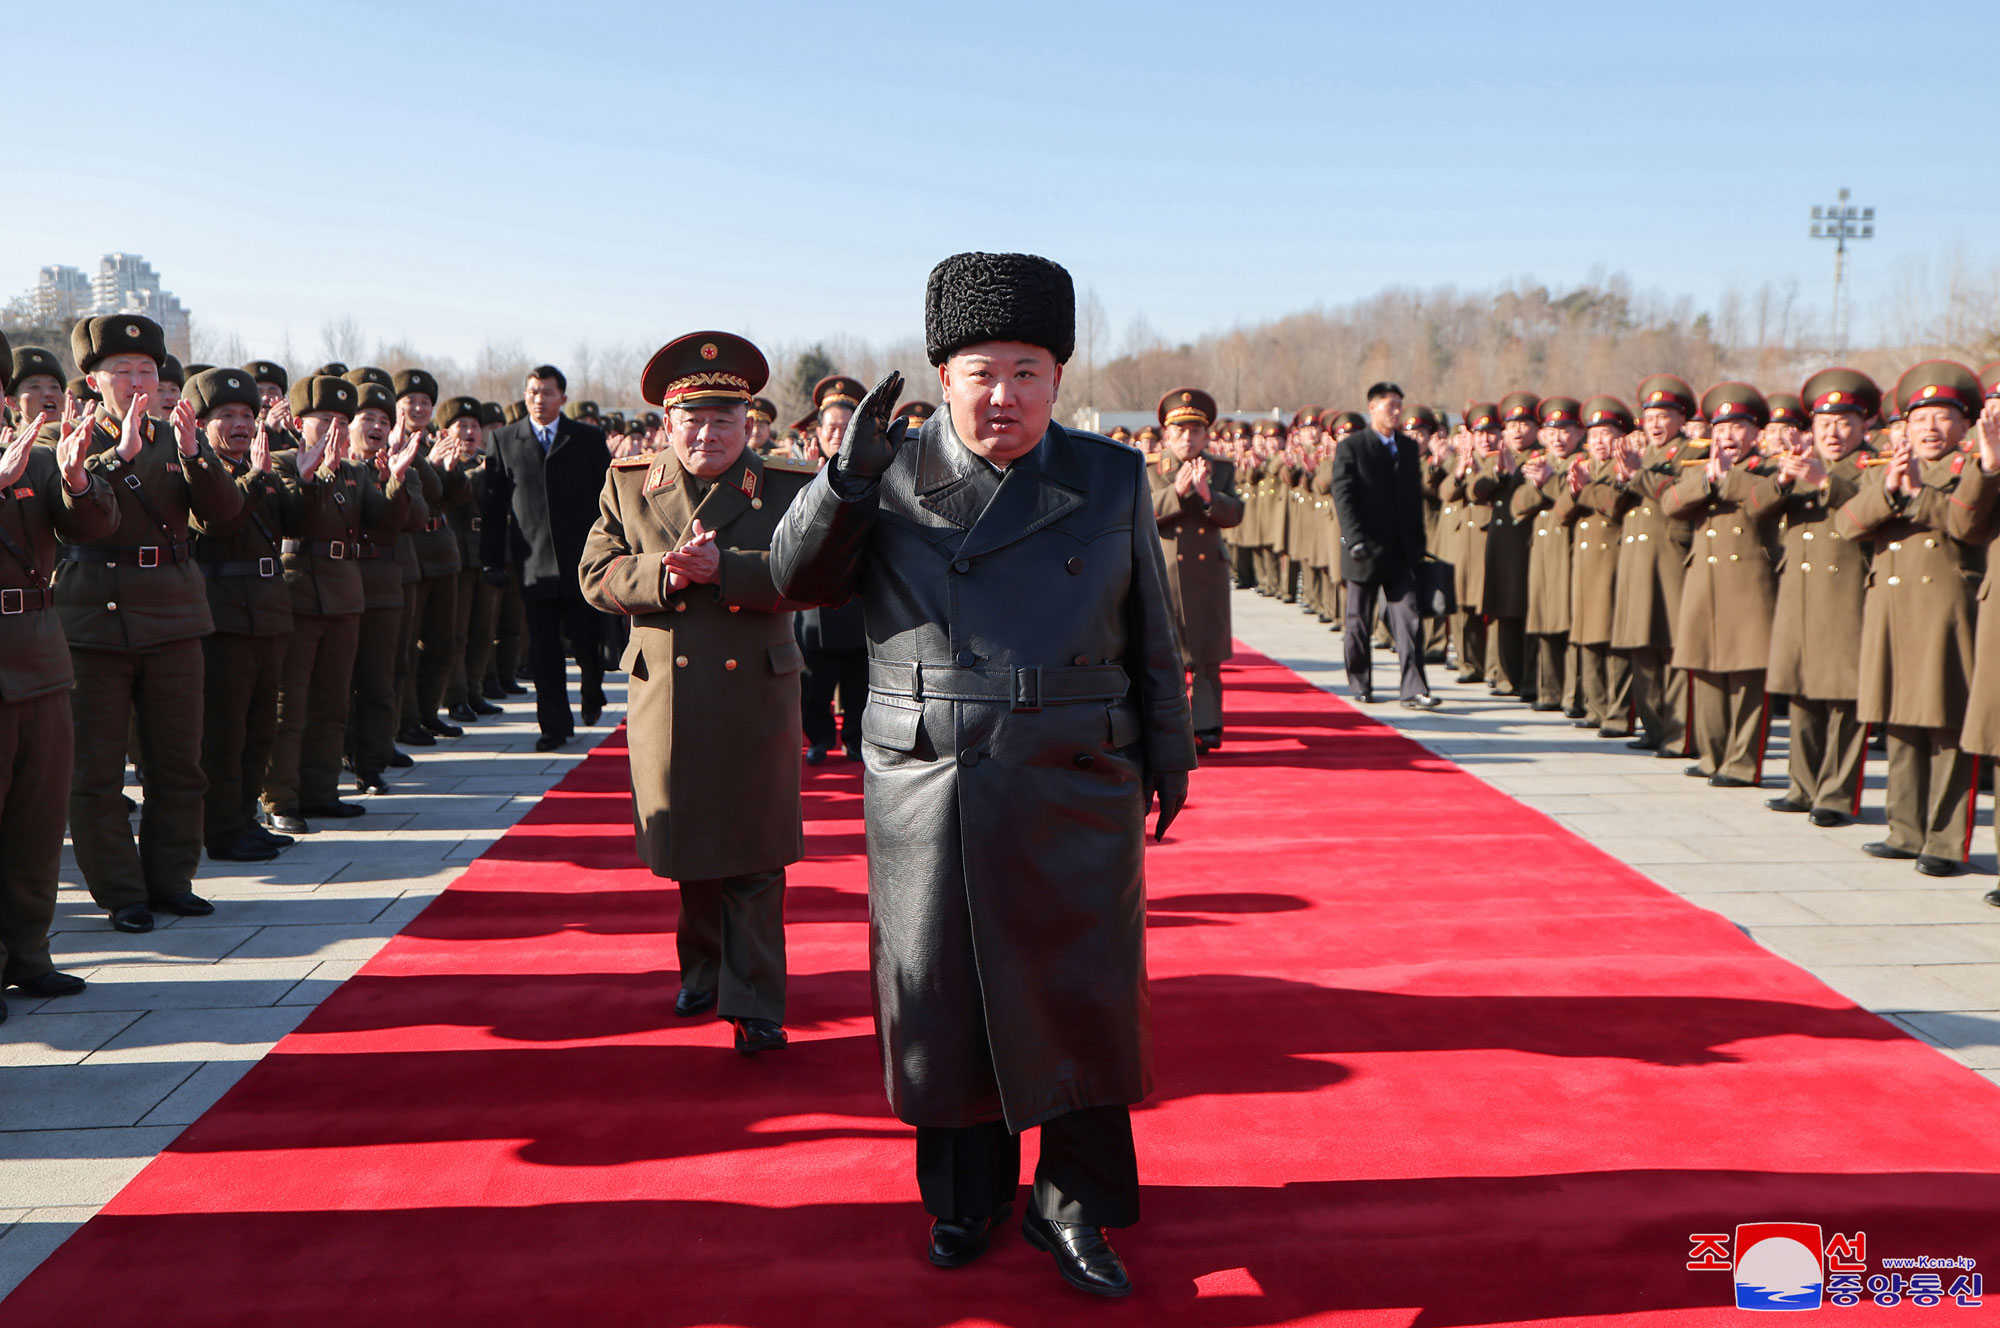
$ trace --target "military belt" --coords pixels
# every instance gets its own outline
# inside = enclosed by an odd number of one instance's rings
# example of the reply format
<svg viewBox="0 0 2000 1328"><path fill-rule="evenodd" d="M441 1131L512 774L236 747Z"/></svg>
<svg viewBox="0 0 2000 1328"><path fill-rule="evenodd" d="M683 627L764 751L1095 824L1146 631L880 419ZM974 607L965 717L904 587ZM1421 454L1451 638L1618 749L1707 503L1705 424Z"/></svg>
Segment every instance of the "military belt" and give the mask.
<svg viewBox="0 0 2000 1328"><path fill-rule="evenodd" d="M442 516L429 518L423 528L425 533L433 533L446 527L447 519Z"/></svg>
<svg viewBox="0 0 2000 1328"><path fill-rule="evenodd" d="M15 616L31 611L38 611L54 607L55 600L51 589L0 589L0 616Z"/></svg>
<svg viewBox="0 0 2000 1328"><path fill-rule="evenodd" d="M280 550L287 554L309 553L337 560L352 560L391 557L394 552L393 546L379 545L364 541L307 541L295 539L284 539Z"/></svg>
<svg viewBox="0 0 2000 1328"><path fill-rule="evenodd" d="M63 560L84 563L100 562L109 565L123 565L149 568L174 565L187 561L191 554L190 546L185 540L168 544L147 546L62 544L57 551Z"/></svg>
<svg viewBox="0 0 2000 1328"><path fill-rule="evenodd" d="M1114 665L1042 667L961 667L954 664L871 660L869 664L869 691L918 701L939 700L1006 703L1010 711L1037 711L1046 706L1116 701L1127 697L1131 681L1122 666Z"/></svg>
<svg viewBox="0 0 2000 1328"><path fill-rule="evenodd" d="M269 556L253 560L205 562L199 564L204 574L211 577L256 577L268 579L277 576L277 559Z"/></svg>

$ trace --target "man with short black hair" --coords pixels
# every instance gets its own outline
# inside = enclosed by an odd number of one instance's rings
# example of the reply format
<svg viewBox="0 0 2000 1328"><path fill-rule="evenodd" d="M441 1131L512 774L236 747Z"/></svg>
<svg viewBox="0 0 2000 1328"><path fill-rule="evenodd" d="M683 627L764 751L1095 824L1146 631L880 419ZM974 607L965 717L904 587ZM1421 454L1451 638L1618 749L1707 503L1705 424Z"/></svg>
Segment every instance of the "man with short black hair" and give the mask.
<svg viewBox="0 0 2000 1328"><path fill-rule="evenodd" d="M489 446L480 559L489 585L506 588L510 565L517 574L527 622L529 664L537 696L538 751L558 749L575 735L566 686L565 637L580 669L582 722L595 726L603 709L602 616L585 599L577 576L584 545L597 515L599 498L611 461L603 431L563 416L567 381L557 368L544 364L531 370L524 386L524 415L494 433Z"/></svg>
<svg viewBox="0 0 2000 1328"><path fill-rule="evenodd" d="M1402 429L1403 393L1395 383L1377 382L1367 390L1370 427L1349 432L1338 442L1332 464L1332 496L1339 519L1341 575L1346 584L1344 651L1351 691L1364 702L1373 700L1371 643L1377 594L1382 597L1392 640L1400 660L1399 696L1404 708L1427 710L1439 705L1427 686L1421 637L1422 619L1418 576L1425 550L1420 448Z"/></svg>

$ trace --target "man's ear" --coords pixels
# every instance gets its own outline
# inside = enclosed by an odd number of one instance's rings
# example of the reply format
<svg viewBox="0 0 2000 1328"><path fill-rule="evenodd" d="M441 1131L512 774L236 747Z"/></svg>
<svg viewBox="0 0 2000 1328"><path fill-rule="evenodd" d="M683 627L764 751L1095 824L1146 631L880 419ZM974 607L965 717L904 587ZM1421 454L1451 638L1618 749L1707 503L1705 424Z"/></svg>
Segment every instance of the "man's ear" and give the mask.
<svg viewBox="0 0 2000 1328"><path fill-rule="evenodd" d="M1059 399L1064 368L1063 364L1059 363L1054 366L1054 389L1051 397L1052 401Z"/></svg>
<svg viewBox="0 0 2000 1328"><path fill-rule="evenodd" d="M937 371L941 394L948 399L951 391L951 378L949 364L949 360L937 365Z"/></svg>

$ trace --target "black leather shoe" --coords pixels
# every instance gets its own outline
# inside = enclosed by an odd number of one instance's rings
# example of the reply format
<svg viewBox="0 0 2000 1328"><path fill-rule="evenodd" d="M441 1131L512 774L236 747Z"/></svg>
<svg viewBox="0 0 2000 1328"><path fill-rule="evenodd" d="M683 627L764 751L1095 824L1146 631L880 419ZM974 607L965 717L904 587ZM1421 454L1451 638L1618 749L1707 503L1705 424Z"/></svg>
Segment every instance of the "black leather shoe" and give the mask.
<svg viewBox="0 0 2000 1328"><path fill-rule="evenodd" d="M1606 728L1598 728L1596 736L1601 739L1612 740L1630 737L1629 731Z"/></svg>
<svg viewBox="0 0 2000 1328"><path fill-rule="evenodd" d="M673 1010L677 1016L687 1018L706 1013L715 1007L717 999L716 993L712 991L700 991L683 988L677 994Z"/></svg>
<svg viewBox="0 0 2000 1328"><path fill-rule="evenodd" d="M583 725L587 727L597 726L606 701L601 693L594 696L582 697L580 703L580 713Z"/></svg>
<svg viewBox="0 0 2000 1328"><path fill-rule="evenodd" d="M863 759L861 745L857 743L843 745L843 754L848 761L859 762ZM1209 739L1208 744L1209 750L1219 745L1219 740Z"/></svg>
<svg viewBox="0 0 2000 1328"><path fill-rule="evenodd" d="M296 841L291 835L278 833L269 828L261 819L252 823L248 832L255 839L275 849L281 849L292 846Z"/></svg>
<svg viewBox="0 0 2000 1328"><path fill-rule="evenodd" d="M501 689L505 695L514 696L522 696L528 694L528 688L518 682L501 682Z"/></svg>
<svg viewBox="0 0 2000 1328"><path fill-rule="evenodd" d="M1809 805L1794 801L1787 797L1778 797L1766 800L1765 805L1768 809L1776 812L1797 814L1811 811Z"/></svg>
<svg viewBox="0 0 2000 1328"><path fill-rule="evenodd" d="M152 907L182 916L210 916L216 911L214 905L190 891L181 891L173 894L154 897L148 901Z"/></svg>
<svg viewBox="0 0 2000 1328"><path fill-rule="evenodd" d="M358 804L336 799L332 802L300 807L299 815L308 818L320 818L341 819L357 817L365 814L367 809Z"/></svg>
<svg viewBox="0 0 2000 1328"><path fill-rule="evenodd" d="M1022 1234L1029 1244L1053 1255L1058 1271L1065 1281L1083 1291L1106 1297L1123 1297L1131 1292L1132 1286L1122 1261L1106 1240L1102 1228L1094 1225L1053 1222L1032 1213L1023 1218Z"/></svg>
<svg viewBox="0 0 2000 1328"><path fill-rule="evenodd" d="M229 862L261 862L274 860L278 855L276 847L246 832L226 842L208 844L206 851L211 860Z"/></svg>
<svg viewBox="0 0 2000 1328"><path fill-rule="evenodd" d="M388 762L389 767L402 769L413 768L415 764L414 759L408 754L398 749L393 750Z"/></svg>
<svg viewBox="0 0 2000 1328"><path fill-rule="evenodd" d="M462 702L449 708L447 712L448 717L460 725L473 724L479 721L479 713L468 702Z"/></svg>
<svg viewBox="0 0 2000 1328"><path fill-rule="evenodd" d="M1664 748L1656 748L1653 753L1657 759L1666 760L1685 760L1690 758L1694 753L1685 750L1677 751Z"/></svg>
<svg viewBox="0 0 2000 1328"><path fill-rule="evenodd" d="M396 733L396 742L404 746L417 747L428 747L436 745L436 737L422 725L414 724L405 726Z"/></svg>
<svg viewBox="0 0 2000 1328"><path fill-rule="evenodd" d="M1811 825L1821 828L1828 828L1840 826L1846 824L1849 818L1840 812L1822 809L1814 809L1808 815L1808 819Z"/></svg>
<svg viewBox="0 0 2000 1328"><path fill-rule="evenodd" d="M154 929L154 917L145 903L135 903L123 906L111 912L110 917L111 924L116 931L139 934L148 933Z"/></svg>
<svg viewBox="0 0 2000 1328"><path fill-rule="evenodd" d="M277 830L285 833L278 837L287 837L314 833L312 827L297 813L280 813L270 815L269 824Z"/></svg>
<svg viewBox="0 0 2000 1328"><path fill-rule="evenodd" d="M763 1051L782 1048L788 1044L788 1038L782 1026L767 1020L757 1019L740 1019L731 1021L735 1024L735 1049L743 1055L754 1055Z"/></svg>
<svg viewBox="0 0 2000 1328"><path fill-rule="evenodd" d="M1566 708L1564 713L1567 718L1576 721L1583 721L1587 719L1587 711L1579 706Z"/></svg>
<svg viewBox="0 0 2000 1328"><path fill-rule="evenodd" d="M1996 907L2000 907L2000 889L1995 889L1987 892L1982 896L1983 902Z"/></svg>
<svg viewBox="0 0 2000 1328"><path fill-rule="evenodd" d="M358 774L355 779L355 787L357 794L372 795L386 795L390 789L379 772L370 774Z"/></svg>
<svg viewBox="0 0 2000 1328"><path fill-rule="evenodd" d="M1652 740L1642 737L1629 740L1625 745L1631 750L1658 752L1658 744Z"/></svg>
<svg viewBox="0 0 2000 1328"><path fill-rule="evenodd" d="M482 684L481 693L487 701L497 701L503 699L508 694L496 680L488 680Z"/></svg>
<svg viewBox="0 0 2000 1328"><path fill-rule="evenodd" d="M1713 787L1730 788L1754 787L1753 782L1736 777L1722 774L1710 775L1708 782Z"/></svg>
<svg viewBox="0 0 2000 1328"><path fill-rule="evenodd" d="M1863 844L1863 852L1876 858L1892 860L1909 860L1917 858L1921 855L1914 851L1898 848L1884 841Z"/></svg>
<svg viewBox="0 0 2000 1328"><path fill-rule="evenodd" d="M1961 869L1961 864L1956 860L1925 854L1917 858L1916 867L1917 871L1928 876L1939 877L1957 875Z"/></svg>
<svg viewBox="0 0 2000 1328"><path fill-rule="evenodd" d="M985 1251L993 1233L1010 1214L1012 1204L1006 1204L993 1214L983 1219L935 1219L932 1226L928 1253L929 1261L939 1268L956 1268L969 1263Z"/></svg>
<svg viewBox="0 0 2000 1328"><path fill-rule="evenodd" d="M556 750L565 745L570 740L566 735L543 734L536 739L535 750L539 752L546 752Z"/></svg>
<svg viewBox="0 0 2000 1328"><path fill-rule="evenodd" d="M827 758L827 747L818 745L814 745L808 749L804 758L807 765L817 766L825 762Z"/></svg>
<svg viewBox="0 0 2000 1328"><path fill-rule="evenodd" d="M473 697L465 704L466 708L480 716L488 716L505 713L503 707L492 704L492 700L485 696Z"/></svg>
<svg viewBox="0 0 2000 1328"><path fill-rule="evenodd" d="M424 730L439 737L458 738L463 736L464 730L456 724L450 723L434 714L424 718L421 723Z"/></svg>
<svg viewBox="0 0 2000 1328"><path fill-rule="evenodd" d="M1418 711L1432 711L1441 707L1441 700L1429 693L1420 696L1402 699L1400 703L1402 708Z"/></svg>
<svg viewBox="0 0 2000 1328"><path fill-rule="evenodd" d="M51 970L28 980L12 984L14 989L30 997L54 998L75 995L84 991L88 985L85 980L72 974Z"/></svg>
<svg viewBox="0 0 2000 1328"><path fill-rule="evenodd" d="M1710 772L1704 770L1697 764L1686 767L1684 773L1687 777L1702 778L1710 778Z"/></svg>
<svg viewBox="0 0 2000 1328"><path fill-rule="evenodd" d="M1585 718L1574 719L1572 726L1579 729L1596 729L1595 722ZM1604 735L1600 731L1600 736Z"/></svg>

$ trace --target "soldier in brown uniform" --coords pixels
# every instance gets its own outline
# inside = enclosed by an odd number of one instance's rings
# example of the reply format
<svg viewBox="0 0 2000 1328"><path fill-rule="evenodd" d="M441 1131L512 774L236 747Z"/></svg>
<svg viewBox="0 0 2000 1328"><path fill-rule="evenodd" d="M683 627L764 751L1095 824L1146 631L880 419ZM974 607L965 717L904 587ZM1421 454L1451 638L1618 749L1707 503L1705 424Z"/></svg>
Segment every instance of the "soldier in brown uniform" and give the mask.
<svg viewBox="0 0 2000 1328"><path fill-rule="evenodd" d="M217 630L203 641L205 686L202 764L207 780L204 838L211 860L243 862L268 861L294 840L258 825L254 807L264 785L277 722L278 691L292 625L291 596L282 576L282 541L296 522L295 493L274 471L259 388L244 369L213 369L195 376L185 390L209 441L243 495L238 513L222 521L196 520L195 557L206 582L210 611Z"/></svg>
<svg viewBox="0 0 2000 1328"><path fill-rule="evenodd" d="M1838 826L1858 812L1867 731L1856 716L1867 560L1867 546L1847 547L1832 517L1858 492L1864 472L1860 464L1867 426L1880 407L1881 389L1866 375L1850 369L1828 369L1809 377L1801 394L1811 413L1811 436L1775 455L1775 482L1782 496L1782 554L1767 679L1769 691L1789 697L1789 782L1785 795L1766 802L1773 811L1807 814L1815 826Z"/></svg>
<svg viewBox="0 0 2000 1328"><path fill-rule="evenodd" d="M418 577L406 582L400 668L404 680L398 729L414 734L462 737L463 729L439 715L450 679L463 652L455 651L459 576L465 565L460 555L460 536L452 527L447 511L463 506L470 484L462 468L453 464L435 465L424 447L414 465L429 514L397 543L401 560L405 547L414 558ZM439 395L436 378L421 369L406 369L393 377L398 415L406 434L425 435L427 445ZM447 454L455 461L455 448Z"/></svg>
<svg viewBox="0 0 2000 1328"><path fill-rule="evenodd" d="M1629 438L1616 456L1609 495L1592 495L1590 506L1618 514L1621 545L1616 584L1612 647L1625 655L1629 663L1633 704L1643 733L1627 745L1675 760L1686 754L1687 694L1685 677L1671 667L1673 638L1692 535L1687 523L1671 520L1660 503L1661 496L1682 478L1682 460L1705 457L1705 444L1689 443L1681 432L1695 409L1694 390L1673 374L1658 374L1641 381L1639 393L1643 439Z"/></svg>
<svg viewBox="0 0 2000 1328"><path fill-rule="evenodd" d="M1487 674L1489 649L1487 626L1480 609L1486 578L1486 521L1476 511L1470 491L1482 461L1501 452L1501 428L1497 404L1475 401L1467 406L1464 425L1441 496L1446 509L1457 509L1457 538L1452 553L1455 598L1457 605L1455 628L1459 682L1475 682Z"/></svg>
<svg viewBox="0 0 2000 1328"><path fill-rule="evenodd" d="M1585 434L1579 402L1574 397L1556 396L1540 401L1537 410L1541 451L1522 462L1523 483L1514 491L1513 509L1516 520L1530 520L1528 600L1524 628L1532 653L1536 711L1572 710L1578 680L1570 643L1572 616L1572 528L1557 504L1572 494L1571 479Z"/></svg>
<svg viewBox="0 0 2000 1328"><path fill-rule="evenodd" d="M1498 450L1481 459L1466 490L1473 509L1470 519L1485 564L1478 602L1487 640L1486 675L1493 696L1530 696L1525 651L1530 524L1516 517L1512 497L1523 482L1519 467L1539 426L1537 396L1517 390L1497 403L1502 433Z"/></svg>
<svg viewBox="0 0 2000 1328"><path fill-rule="evenodd" d="M71 660L47 581L56 562L58 538L79 543L107 540L118 526L119 508L104 474L85 468L86 444L94 428L88 417L70 420L54 448L33 441L49 418L40 408L12 432L0 427L0 847L0 984L32 997L56 997L83 991L83 979L54 969L47 937L55 910L74 738L70 691L73 679ZM0 369L0 397L7 386L7 373ZM0 366L8 360L0 337ZM6 1018L6 1003L0 999L0 1022Z"/></svg>
<svg viewBox="0 0 2000 1328"><path fill-rule="evenodd" d="M1873 553L1864 608L1857 715L1862 723L1886 725L1888 837L1863 847L1874 857L1916 860L1917 871L1934 876L1954 874L1969 851L1974 806L1972 757L1959 743L1973 671L1975 591L1981 573L1980 552L1950 535L1952 498L1966 459L1958 449L1981 399L1978 379L1960 364L1934 360L1910 368L1899 380L1895 394L1905 416L1905 436L1837 513L1836 526L1845 541L1872 541Z"/></svg>
<svg viewBox="0 0 2000 1328"><path fill-rule="evenodd" d="M630 618L634 628L622 662L630 676L628 710L634 816L639 856L655 874L678 882L682 912L675 932L682 975L675 1013L692 1017L713 1008L736 1025L735 1047L746 1055L783 1046L787 980L783 923L784 869L802 855L799 681L804 659L793 633L791 604L773 586L768 547L778 519L817 468L759 458L745 449L744 407L769 377L763 354L739 336L702 331L677 339L656 353L643 372L642 395L666 410L671 450L613 463L580 564L578 578L595 608Z"/></svg>
<svg viewBox="0 0 2000 1328"><path fill-rule="evenodd" d="M427 459L441 474L458 476L457 501L446 500L445 516L458 549L460 564L453 597L453 623L441 700L450 719L462 725L502 711L485 697L483 686L493 651L499 590L486 584L479 561L485 464L481 401L471 396L445 398L437 407L435 419L439 432Z"/></svg>
<svg viewBox="0 0 2000 1328"><path fill-rule="evenodd" d="M1674 638L1673 666L1686 672L1692 695L1692 743L1698 757L1687 773L1706 777L1716 787L1746 787L1760 781L1766 730L1765 669L1770 656L1772 616L1776 600L1775 552L1784 498L1774 478L1757 471L1756 438L1768 422L1769 407L1761 393L1749 384L1730 382L1711 386L1700 405L1714 437L1710 455L1703 466L1690 468L1660 499L1669 517L1694 523L1693 554L1687 566Z"/></svg>
<svg viewBox="0 0 2000 1328"><path fill-rule="evenodd" d="M393 420L398 411L390 388L366 380L356 387L355 416L349 424L347 444L362 515L353 557L359 560L364 603L355 650L346 747L358 793L385 793L383 774L396 754L397 710L396 662L404 595L404 569L396 558L397 536L429 521L417 478L411 474L424 436Z"/></svg>
<svg viewBox="0 0 2000 1328"><path fill-rule="evenodd" d="M1148 468L1152 507L1158 526L1191 687L1193 722L1199 751L1220 747L1223 734L1221 665L1233 655L1230 598L1231 570L1220 532L1242 521L1244 506L1236 491L1234 467L1226 460L1208 456L1209 431L1218 411L1212 395L1198 389L1184 388L1167 392L1155 408L1163 430L1164 446L1160 459Z"/></svg>
<svg viewBox="0 0 2000 1328"><path fill-rule="evenodd" d="M12 390L16 420L24 424L42 416L52 427L63 417L66 401L62 364L52 352L43 348L24 346L13 350L11 356ZM6 364L0 361L0 378L6 377ZM0 337L0 348L5 346L4 337Z"/></svg>
<svg viewBox="0 0 2000 1328"><path fill-rule="evenodd" d="M208 915L214 908L191 891L202 848L204 778L200 765L203 682L201 638L213 630L203 578L192 564L188 518L223 521L239 510L242 500L226 468L198 434L191 406L178 409L170 426L146 418L166 353L162 329L141 315L113 315L83 319L72 330L72 354L103 398L93 415L89 466L109 479L121 510L117 544L63 543L55 581L56 600L77 676L75 756L69 818L77 862L94 898L121 931L145 932L153 928L152 906L187 915ZM146 774L140 833L135 843L121 786L129 736L135 722Z"/></svg>
<svg viewBox="0 0 2000 1328"><path fill-rule="evenodd" d="M1635 426L1629 407L1616 397L1601 394L1584 403L1582 411L1586 426L1587 465L1572 468L1557 507L1559 518L1570 523L1573 529L1571 639L1578 677L1578 697L1584 712L1576 725L1596 729L1601 738L1627 737L1631 730L1630 671L1625 657L1611 648L1617 570L1620 554L1613 455Z"/></svg>
<svg viewBox="0 0 2000 1328"><path fill-rule="evenodd" d="M1980 586L1975 665L1961 743L1966 750L1988 758L2000 757L2000 607L2000 596L1993 595L1996 561L1992 556L1992 543L2000 534L2000 519L1996 519L1996 498L2000 498L2000 361L1983 367L1978 378L1984 395L1978 429L1977 465L1964 465L1948 514L1948 528L1955 537L1986 548L1985 576ZM1983 897L1986 903L2000 907L2000 889L1987 891ZM2000 818L1995 821L1995 839L2000 842Z"/></svg>

